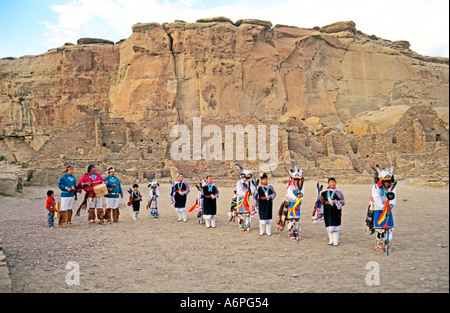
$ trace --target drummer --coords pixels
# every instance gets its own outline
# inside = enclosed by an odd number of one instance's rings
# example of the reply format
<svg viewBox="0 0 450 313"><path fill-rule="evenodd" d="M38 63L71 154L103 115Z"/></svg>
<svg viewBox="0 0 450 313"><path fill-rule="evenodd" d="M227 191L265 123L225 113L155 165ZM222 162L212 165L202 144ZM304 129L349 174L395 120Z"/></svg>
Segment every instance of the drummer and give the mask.
<svg viewBox="0 0 450 313"><path fill-rule="evenodd" d="M95 225L95 211L97 211L97 217L99 221L98 224L104 224L103 200L103 196L97 197L96 196L94 191L94 187L107 182L99 173L98 175L95 165L91 165L87 168L87 172L82 176L77 185L77 189L81 192L81 190L85 190L85 196L87 199L88 215L88 219L91 225Z"/></svg>
<svg viewBox="0 0 450 313"><path fill-rule="evenodd" d="M121 199L123 198L123 193L120 181L115 175L115 170L112 166L108 170L108 176L105 178L107 182L106 186L108 190L108 194L105 195L106 202L105 219L107 224L111 223L111 212L114 223L118 222L119 218L119 194Z"/></svg>

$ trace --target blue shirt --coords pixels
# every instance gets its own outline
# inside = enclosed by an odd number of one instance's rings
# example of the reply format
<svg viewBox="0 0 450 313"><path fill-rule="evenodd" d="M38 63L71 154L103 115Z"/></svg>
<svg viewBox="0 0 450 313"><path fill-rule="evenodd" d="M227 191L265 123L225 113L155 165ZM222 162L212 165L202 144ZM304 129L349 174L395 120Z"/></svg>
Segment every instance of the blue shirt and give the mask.
<svg viewBox="0 0 450 313"><path fill-rule="evenodd" d="M76 180L74 176L72 175L68 175L66 172L60 179L58 183L58 187L61 191L61 197L74 197L76 192ZM67 188L71 188L75 186L75 190L67 191Z"/></svg>
<svg viewBox="0 0 450 313"><path fill-rule="evenodd" d="M108 189L112 189L113 190L103 197L110 198L119 198L119 194L122 195L124 195L123 194L120 182L118 178L114 176L114 177L108 175L105 179L107 180L107 181L106 185ZM117 186L113 187L113 185L114 184Z"/></svg>

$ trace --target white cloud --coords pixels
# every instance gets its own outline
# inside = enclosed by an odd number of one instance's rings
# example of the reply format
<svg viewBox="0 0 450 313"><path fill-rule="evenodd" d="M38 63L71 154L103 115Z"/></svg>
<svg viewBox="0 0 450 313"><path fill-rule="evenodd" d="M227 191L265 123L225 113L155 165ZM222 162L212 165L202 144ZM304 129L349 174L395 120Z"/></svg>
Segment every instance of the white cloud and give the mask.
<svg viewBox="0 0 450 313"><path fill-rule="evenodd" d="M250 1L241 0L230 4L224 2L204 9L206 0L179 0L175 1L161 0L73 0L64 5L56 5L51 8L60 16L57 24L45 23L48 29L47 37L51 48L69 42L74 42L81 37L98 37L116 41L128 37L131 33L131 26L139 22L172 22L177 19L193 22L200 18L219 16L225 16L235 21L242 18L253 18L271 21L274 24L283 24L301 27L322 26L339 21L353 20L362 32L391 40L407 40L412 44L411 48L421 54L448 57L449 0L380 0L376 1L356 0L321 0L314 1L306 0Z"/></svg>
<svg viewBox="0 0 450 313"><path fill-rule="evenodd" d="M196 6L200 4L200 1L196 0L180 0L180 5L190 7L192 7Z"/></svg>

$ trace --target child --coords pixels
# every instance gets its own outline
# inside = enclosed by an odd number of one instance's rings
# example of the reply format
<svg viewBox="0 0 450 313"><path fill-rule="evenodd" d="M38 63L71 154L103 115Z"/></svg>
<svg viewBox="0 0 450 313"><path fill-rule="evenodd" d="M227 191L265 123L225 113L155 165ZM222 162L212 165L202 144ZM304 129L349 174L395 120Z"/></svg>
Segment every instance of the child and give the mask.
<svg viewBox="0 0 450 313"><path fill-rule="evenodd" d="M47 219L48 227L50 228L54 228L54 217L56 209L56 204L54 196L54 192L52 190L48 190L47 193L48 199L47 197L46 204L46 209L48 210Z"/></svg>
<svg viewBox="0 0 450 313"><path fill-rule="evenodd" d="M230 218L229 222L233 221L234 223L236 215L237 199L238 197L237 192L238 191L234 190L234 194L232 198L230 210L228 213L228 215Z"/></svg>
<svg viewBox="0 0 450 313"><path fill-rule="evenodd" d="M142 200L142 196L139 190L138 191L139 186L136 184L133 185L133 190L130 189L129 191L130 195L129 204L128 202L129 207L131 205L133 209L133 219L136 220L137 220L140 208L140 203Z"/></svg>
<svg viewBox="0 0 450 313"><path fill-rule="evenodd" d="M204 216L203 215L204 211L203 208L204 200L203 187L206 183L205 179L200 179L200 183L195 185L195 186L198 190L197 194L197 198L195 204L189 209L189 213L195 210L196 211L199 224L205 224Z"/></svg>
<svg viewBox="0 0 450 313"><path fill-rule="evenodd" d="M160 184L155 180L149 184L150 189L149 193L150 195L150 199L146 208L151 210L150 213L154 218L159 218L158 205L158 198L160 195L159 190L158 192L157 188Z"/></svg>

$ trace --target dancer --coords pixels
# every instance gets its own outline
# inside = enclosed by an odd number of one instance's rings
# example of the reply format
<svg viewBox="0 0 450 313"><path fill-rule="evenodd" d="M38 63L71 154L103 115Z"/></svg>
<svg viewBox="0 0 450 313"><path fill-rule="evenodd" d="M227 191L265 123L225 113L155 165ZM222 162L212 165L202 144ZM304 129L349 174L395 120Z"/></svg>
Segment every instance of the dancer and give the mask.
<svg viewBox="0 0 450 313"><path fill-rule="evenodd" d="M255 194L256 190L256 184L252 179L253 175L251 170L245 170L237 163L241 170L241 179L237 182L236 187L237 200L236 209L236 214L238 218L239 231L250 231L251 219L251 214L254 213L252 208L253 198Z"/></svg>
<svg viewBox="0 0 450 313"><path fill-rule="evenodd" d="M154 217L152 218L158 219L159 217L158 204L158 199L160 196L159 190L156 188L160 185L159 184L156 179L154 181L150 175L151 180L148 186L150 188L149 195L150 196L149 201L146 208L151 210L150 211L150 215Z"/></svg>
<svg viewBox="0 0 450 313"><path fill-rule="evenodd" d="M320 196L320 200L323 205L324 213L324 219L325 225L329 238L328 244L331 245L338 246L339 242L339 235L341 222L342 212L342 208L345 204L345 200L342 191L336 188L336 182L335 178L328 178L328 188L321 192Z"/></svg>
<svg viewBox="0 0 450 313"><path fill-rule="evenodd" d="M187 196L190 192L190 188L188 182L184 180L183 174L178 172L177 177L177 181L172 186L172 192L174 201L173 205L178 215L177 223L182 221L187 222L186 206Z"/></svg>
<svg viewBox="0 0 450 313"><path fill-rule="evenodd" d="M317 199L314 206L312 217L313 223L322 223L324 219L323 214L323 204L320 196L323 189L323 185L320 185L318 181L317 185L317 189L318 193Z"/></svg>
<svg viewBox="0 0 450 313"><path fill-rule="evenodd" d="M77 189L80 194L83 189L85 192L85 198L83 202L78 210L77 215L79 215L80 209L84 206L88 206L88 219L91 225L94 225L96 220L95 211L97 211L97 217L99 220L98 224L104 224L104 220L103 205L102 201L104 196L97 197L94 191L94 187L98 185L107 181L100 176L97 172L95 165L91 165L87 168L87 172L83 175L77 185Z"/></svg>
<svg viewBox="0 0 450 313"><path fill-rule="evenodd" d="M300 220L300 210L304 192L304 179L302 176L302 169L298 170L292 161L293 170L289 170L290 174L289 182L287 188L287 194L285 200L282 204L278 213L279 218L277 223L281 232L284 228L287 221L287 225L290 239L299 242Z"/></svg>
<svg viewBox="0 0 450 313"><path fill-rule="evenodd" d="M202 210L203 216L204 221L205 219L206 228L216 228L217 200L219 196L219 189L215 183L213 183L213 179L211 175L206 176L206 183L202 186L203 200Z"/></svg>
<svg viewBox="0 0 450 313"><path fill-rule="evenodd" d="M394 168L380 170L380 168L372 163L372 167L374 171L374 181L375 183L372 188L371 201L369 212L372 210L373 216L372 220L373 226L372 226L377 235L376 238L376 250L381 253L385 252L389 255L392 250L392 242L394 223L392 211L396 204L396 187L397 183L394 178Z"/></svg>
<svg viewBox="0 0 450 313"><path fill-rule="evenodd" d="M73 208L74 201L78 200L77 199L77 191L76 187L77 183L75 178L73 175L73 171L74 171L72 166L68 166L64 171L58 183L58 187L61 191L61 204L59 209L60 211L59 223L61 227L74 226L72 222Z"/></svg>
<svg viewBox="0 0 450 313"><path fill-rule="evenodd" d="M257 202L260 222L260 236L264 235L265 232L268 236L272 235L271 229L273 202L276 196L276 193L272 185L268 184L268 177L266 173L261 173L260 176L261 181L257 189L258 197Z"/></svg>
<svg viewBox="0 0 450 313"><path fill-rule="evenodd" d="M232 198L231 201L230 207L230 211L227 213L229 218L229 222L233 221L234 223L236 216L236 210L238 197L237 192L235 189L233 192L234 193Z"/></svg>
<svg viewBox="0 0 450 313"><path fill-rule="evenodd" d="M115 175L115 169L111 167L108 170L108 176L105 178L107 182L106 185L108 190L108 194L104 196L106 200L105 220L107 224L111 224L111 214L112 216L113 222L117 223L119 220L120 211L119 210L119 195L122 200L123 196L123 193L120 181Z"/></svg>
<svg viewBox="0 0 450 313"><path fill-rule="evenodd" d="M128 205L131 206L132 206L133 212L133 220L135 220L135 222L138 218L138 215L140 211L140 203L143 199L141 194L138 188L139 188L138 184L135 184L134 183L132 191L130 188L129 191L128 191L130 195Z"/></svg>
<svg viewBox="0 0 450 313"><path fill-rule="evenodd" d="M196 201L194 205L189 209L188 213L195 211L196 212L199 224L205 224L205 221L203 215L203 200L204 196L203 191L203 187L206 183L206 180L199 178L200 183L195 185L198 191Z"/></svg>

